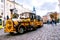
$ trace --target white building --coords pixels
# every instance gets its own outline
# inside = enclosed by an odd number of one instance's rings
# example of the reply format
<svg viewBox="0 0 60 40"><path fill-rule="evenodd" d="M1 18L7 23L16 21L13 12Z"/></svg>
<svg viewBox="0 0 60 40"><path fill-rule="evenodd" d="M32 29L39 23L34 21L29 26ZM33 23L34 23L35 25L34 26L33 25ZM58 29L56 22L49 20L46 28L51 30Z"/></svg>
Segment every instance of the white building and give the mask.
<svg viewBox="0 0 60 40"><path fill-rule="evenodd" d="M0 16L2 16L4 9L4 0L0 0Z"/></svg>
<svg viewBox="0 0 60 40"><path fill-rule="evenodd" d="M21 5L13 1L5 0L0 0L0 14L3 13L3 17L5 17L6 19L7 14L10 18L10 9L16 9L15 12L17 12L19 14L23 12L31 12L31 11L23 7L23 5Z"/></svg>

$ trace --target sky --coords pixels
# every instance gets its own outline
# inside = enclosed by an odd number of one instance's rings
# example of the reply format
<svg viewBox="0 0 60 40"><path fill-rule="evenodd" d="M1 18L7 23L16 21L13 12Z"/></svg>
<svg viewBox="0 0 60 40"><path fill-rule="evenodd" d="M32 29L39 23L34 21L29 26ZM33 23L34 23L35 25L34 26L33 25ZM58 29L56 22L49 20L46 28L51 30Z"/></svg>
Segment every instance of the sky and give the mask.
<svg viewBox="0 0 60 40"><path fill-rule="evenodd" d="M58 4L58 0L14 0L17 2L22 5L24 5L22 6L32 11L33 10L33 6L35 6L37 16L38 15L43 16L47 14L47 12L55 12L55 11L59 12Z"/></svg>

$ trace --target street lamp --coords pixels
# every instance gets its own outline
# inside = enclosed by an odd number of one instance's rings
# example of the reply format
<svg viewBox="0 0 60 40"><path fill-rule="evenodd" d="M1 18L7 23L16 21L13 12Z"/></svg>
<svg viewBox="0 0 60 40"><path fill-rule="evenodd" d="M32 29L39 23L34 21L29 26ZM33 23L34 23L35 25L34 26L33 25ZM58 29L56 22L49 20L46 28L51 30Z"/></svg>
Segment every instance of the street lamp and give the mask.
<svg viewBox="0 0 60 40"><path fill-rule="evenodd" d="M4 1L4 12L3 17L4 15L4 21L5 19L5 0Z"/></svg>
<svg viewBox="0 0 60 40"><path fill-rule="evenodd" d="M15 8L15 0L14 1L14 10Z"/></svg>
<svg viewBox="0 0 60 40"><path fill-rule="evenodd" d="M5 20L4 22L5 18L5 1L7 0L3 0L4 2L4 6L3 11L4 9L3 14L3 25L2 23L3 27L5 24Z"/></svg>

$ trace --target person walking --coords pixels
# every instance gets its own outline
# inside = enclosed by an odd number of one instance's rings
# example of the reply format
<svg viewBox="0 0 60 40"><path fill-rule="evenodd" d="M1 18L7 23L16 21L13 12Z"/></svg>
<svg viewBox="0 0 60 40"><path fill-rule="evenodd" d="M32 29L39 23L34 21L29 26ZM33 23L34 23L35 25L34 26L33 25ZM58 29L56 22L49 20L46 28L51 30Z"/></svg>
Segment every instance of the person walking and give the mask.
<svg viewBox="0 0 60 40"><path fill-rule="evenodd" d="M55 24L56 26L56 22L57 23L55 19L52 19L52 25Z"/></svg>

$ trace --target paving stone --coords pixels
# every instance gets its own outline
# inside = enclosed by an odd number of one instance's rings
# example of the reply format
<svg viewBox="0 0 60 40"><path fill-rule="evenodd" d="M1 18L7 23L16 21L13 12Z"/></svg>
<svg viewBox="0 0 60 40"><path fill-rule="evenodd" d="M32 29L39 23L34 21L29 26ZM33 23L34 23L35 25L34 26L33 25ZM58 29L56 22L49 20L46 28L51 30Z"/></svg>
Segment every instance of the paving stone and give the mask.
<svg viewBox="0 0 60 40"><path fill-rule="evenodd" d="M44 26L43 27L38 29L34 31L28 32L24 34L20 35L22 34L16 35L12 35L14 36L7 34L9 33L4 33L4 29L1 29L0 32L0 40L60 40L60 24L58 22L57 26L49 24L48 26L48 24L44 24Z"/></svg>

